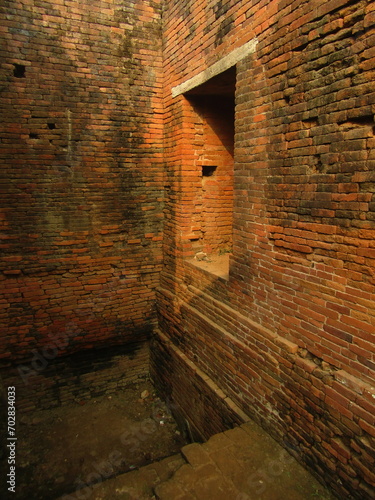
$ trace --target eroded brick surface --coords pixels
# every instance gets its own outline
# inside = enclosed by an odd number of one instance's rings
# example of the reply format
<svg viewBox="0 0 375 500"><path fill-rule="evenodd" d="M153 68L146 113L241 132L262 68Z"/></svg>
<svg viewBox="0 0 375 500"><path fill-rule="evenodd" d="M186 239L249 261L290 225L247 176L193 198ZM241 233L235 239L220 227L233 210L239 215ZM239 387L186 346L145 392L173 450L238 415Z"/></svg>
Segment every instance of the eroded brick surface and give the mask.
<svg viewBox="0 0 375 500"><path fill-rule="evenodd" d="M373 180L374 162L374 54L373 1L337 2L207 2L170 2L165 15L165 152L167 176L164 267L158 297L159 327L197 367L207 374L230 399L301 457L305 464L327 480L339 495L370 499L374 494L374 405L375 333ZM225 55L251 40L257 40L255 52L236 63L234 173L233 252L230 258L229 281L184 263L196 252L192 236L200 208L196 203L196 186L201 182L196 154L199 137L192 126L196 119L187 94L172 97L171 90L218 63ZM189 397L179 384L160 373L167 393L186 402L196 397L192 384ZM224 396L218 397L216 410L210 389L207 385L207 430L220 413ZM173 354L169 350L161 361L174 368Z"/></svg>
<svg viewBox="0 0 375 500"><path fill-rule="evenodd" d="M374 3L369 0L299 1L185 1L115 2L25 2L4 2L1 8L2 55L1 76L2 105L1 156L5 189L2 217L2 359L23 361L34 352L57 348L61 354L146 339L156 323L154 307L157 302L161 335L155 334L151 374L168 399L178 404L193 433L208 436L252 416L342 496L368 500L374 496L374 370L375 366L374 221ZM236 63L234 146L228 142L229 112L218 104L224 91L209 85L208 96L215 96L215 112L198 105L190 95L172 96L172 89L211 67L253 39L256 51ZM229 280L184 263L198 251L231 250ZM202 166L217 166L217 177L202 180ZM166 201L162 228L162 195ZM233 212L221 209L233 203Z"/></svg>
<svg viewBox="0 0 375 500"><path fill-rule="evenodd" d="M26 1L2 2L1 13L2 60L1 65L1 111L0 154L3 187L1 218L1 250L3 255L1 270L1 359L27 360L32 358L32 350L56 345L56 337L69 339L58 354L128 342L137 342L147 337L155 323L154 294L161 262L162 216L162 119L160 98L161 72L160 1L122 2L114 0L76 3L70 1L38 2Z"/></svg>

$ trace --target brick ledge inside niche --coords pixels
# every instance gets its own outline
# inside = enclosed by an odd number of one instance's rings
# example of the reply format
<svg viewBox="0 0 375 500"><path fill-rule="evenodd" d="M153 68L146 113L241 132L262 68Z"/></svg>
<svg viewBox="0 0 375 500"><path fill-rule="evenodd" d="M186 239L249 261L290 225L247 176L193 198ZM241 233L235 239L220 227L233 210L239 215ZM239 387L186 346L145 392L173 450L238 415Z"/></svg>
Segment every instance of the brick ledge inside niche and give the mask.
<svg viewBox="0 0 375 500"><path fill-rule="evenodd" d="M199 269L204 272L210 274L208 275L213 275L226 282L229 281L229 273L230 253L225 254L221 255L216 254L212 255L207 255L207 258L202 260L197 260L196 258L186 259L185 263Z"/></svg>

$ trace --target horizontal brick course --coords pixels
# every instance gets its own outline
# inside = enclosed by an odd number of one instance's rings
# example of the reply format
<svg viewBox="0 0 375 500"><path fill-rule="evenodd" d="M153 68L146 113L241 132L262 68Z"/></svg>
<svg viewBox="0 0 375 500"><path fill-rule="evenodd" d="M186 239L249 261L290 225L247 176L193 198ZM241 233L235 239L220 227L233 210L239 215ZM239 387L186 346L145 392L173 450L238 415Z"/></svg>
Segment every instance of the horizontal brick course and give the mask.
<svg viewBox="0 0 375 500"><path fill-rule="evenodd" d="M368 417L374 395L374 265L373 168L372 157L374 125L372 70L372 2L339 0L334 2L253 2L224 3L239 15L226 33L214 19L214 1L204 7L192 0L182 6L176 1L169 4L165 16L165 137L166 179L170 188L166 193L164 263L158 296L159 328L247 413L296 450L304 462L329 482L338 495L370 499L374 493L371 477L354 459L359 455L364 464L366 439L374 445L372 424ZM236 90L234 168L233 245L228 280L223 280L184 261L192 252L188 242L179 236L186 230L191 235L192 216L198 209L189 202L189 190L193 188L185 183L197 169L191 143L190 115L183 96L172 98L171 89L214 65L240 43L247 43L256 35L256 52L236 64ZM352 446L350 439L356 436L364 441ZM184 40L183 29L190 29L190 39ZM361 392L373 395L361 401Z"/></svg>
<svg viewBox="0 0 375 500"><path fill-rule="evenodd" d="M35 5L28 1L4 5L0 30L5 43L1 69L3 114L0 154L6 191L0 219L2 259L1 275L0 318L3 325L0 357L5 367L10 359L23 363L42 348L46 355L58 344L59 355L145 341L157 324L156 303L160 330L154 337L151 370L156 384L181 407L181 415L198 437L207 437L250 415L299 456L300 460L329 482L339 496L370 500L374 495L374 478L371 467L374 447L375 222L374 131L374 5L370 0L298 1L153 1L124 3L102 0L92 2L89 10L69 0ZM205 73L246 43L253 43L256 51L236 62L234 151L229 143L231 112L223 104L222 92L208 111L189 94L172 97L172 90L194 77ZM186 260L200 251L231 251L227 280L193 265ZM214 165L218 167L217 177L202 179L202 167ZM211 80L208 95L218 90Z"/></svg>
<svg viewBox="0 0 375 500"><path fill-rule="evenodd" d="M1 291L7 302L1 314L1 357L14 360L28 359L32 349L48 344L48 334L66 330L66 325L74 324L80 334L60 354L77 351L89 345L103 346L142 339L142 330L150 330L156 322L153 306L161 261L162 215L162 138L160 2L134 4L99 0L88 5L71 2L9 2L3 6L1 16L3 48L0 72L2 84L2 119L0 145L0 159L4 187L1 221L3 259L0 271Z"/></svg>

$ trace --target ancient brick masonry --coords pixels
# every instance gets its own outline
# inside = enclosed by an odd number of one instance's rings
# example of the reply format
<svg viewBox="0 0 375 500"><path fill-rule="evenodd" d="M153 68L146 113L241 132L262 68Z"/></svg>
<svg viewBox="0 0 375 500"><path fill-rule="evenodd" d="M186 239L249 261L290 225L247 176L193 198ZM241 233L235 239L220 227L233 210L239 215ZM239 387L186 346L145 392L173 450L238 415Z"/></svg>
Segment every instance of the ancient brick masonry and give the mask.
<svg viewBox="0 0 375 500"><path fill-rule="evenodd" d="M191 176L184 182L190 188L184 190L186 194L190 193L193 197L192 205L196 211L190 221L191 227L191 233L190 238L193 243L194 251L200 250L206 253L231 251L232 241L233 174L234 114L234 93L231 97L202 94L197 96L189 96L189 100L192 106L193 135L194 160L193 164L195 168L190 172ZM197 167L201 167L201 171L197 171Z"/></svg>
<svg viewBox="0 0 375 500"><path fill-rule="evenodd" d="M186 409L185 417L192 427L203 419L189 410L189 400L196 398L197 384L183 390L174 358L184 356L221 389L222 395L216 395L217 405L207 405L207 428L224 409L228 398L259 422L344 498L371 499L375 493L375 319L374 124L375 100L374 75L375 7L373 2L337 0L331 2L271 1L182 2L170 1L164 15L165 105L165 154L167 175L164 265L158 297L160 343L150 352L155 363L171 366L170 376L153 370L157 385ZM192 235L201 214L195 202L194 188L201 174L192 137L192 124L195 120L189 94L174 95L171 90L212 67L233 50L254 39L257 50L236 63L233 229L233 247L228 281L197 268L186 260L197 251ZM216 396L208 381L205 393L208 402Z"/></svg>
<svg viewBox="0 0 375 500"><path fill-rule="evenodd" d="M1 338L0 357L4 360L29 360L31 351L53 346L61 336L70 339L58 354L126 342L138 342L146 338L155 323L154 301L161 261L162 219L162 141L160 4L159 0L126 2L109 0L75 2L62 0L47 2L30 0L6 1L1 4L1 114L0 155L3 187L1 218Z"/></svg>
<svg viewBox="0 0 375 500"><path fill-rule="evenodd" d="M374 498L375 478L375 272L374 75L375 7L371 0L220 0L72 1L4 0L1 6L1 109L0 154L3 191L1 217L1 364L7 368L10 362L28 363L33 356L58 357L40 376L60 381L59 367L70 360L62 355L122 346L141 355L125 366L121 381L122 358L108 371L114 390L148 370L143 343L154 329L150 374L169 402L178 405L180 418L193 434L204 438L251 416L342 497L366 500ZM231 250L228 280L196 267L190 260L200 249L211 253ZM211 70L249 43L253 50L236 59L207 83ZM50 405L54 391L38 385L36 404ZM71 401L74 390L59 384L59 402ZM177 86L204 75L194 89L174 93ZM227 87L226 71L235 76L235 86ZM80 377L86 392L90 394L89 377Z"/></svg>

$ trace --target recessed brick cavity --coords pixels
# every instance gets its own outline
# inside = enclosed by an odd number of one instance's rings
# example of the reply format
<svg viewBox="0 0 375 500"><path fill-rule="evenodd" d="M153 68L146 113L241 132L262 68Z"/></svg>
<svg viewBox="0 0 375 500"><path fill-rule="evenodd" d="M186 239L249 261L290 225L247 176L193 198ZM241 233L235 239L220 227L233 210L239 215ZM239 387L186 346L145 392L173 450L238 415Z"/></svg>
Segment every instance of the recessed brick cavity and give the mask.
<svg viewBox="0 0 375 500"><path fill-rule="evenodd" d="M14 68L13 73L14 77L19 78L25 78L26 69L24 65L20 64L14 64Z"/></svg>
<svg viewBox="0 0 375 500"><path fill-rule="evenodd" d="M187 93L187 97L192 106L194 122L186 125L193 133L194 140L192 144L196 161L197 169L201 170L202 180L197 186L195 197L192 201L194 206L192 218L197 222L201 232L200 249L209 254L231 249L232 242L233 179L234 127L234 108L235 68L231 68Z"/></svg>

